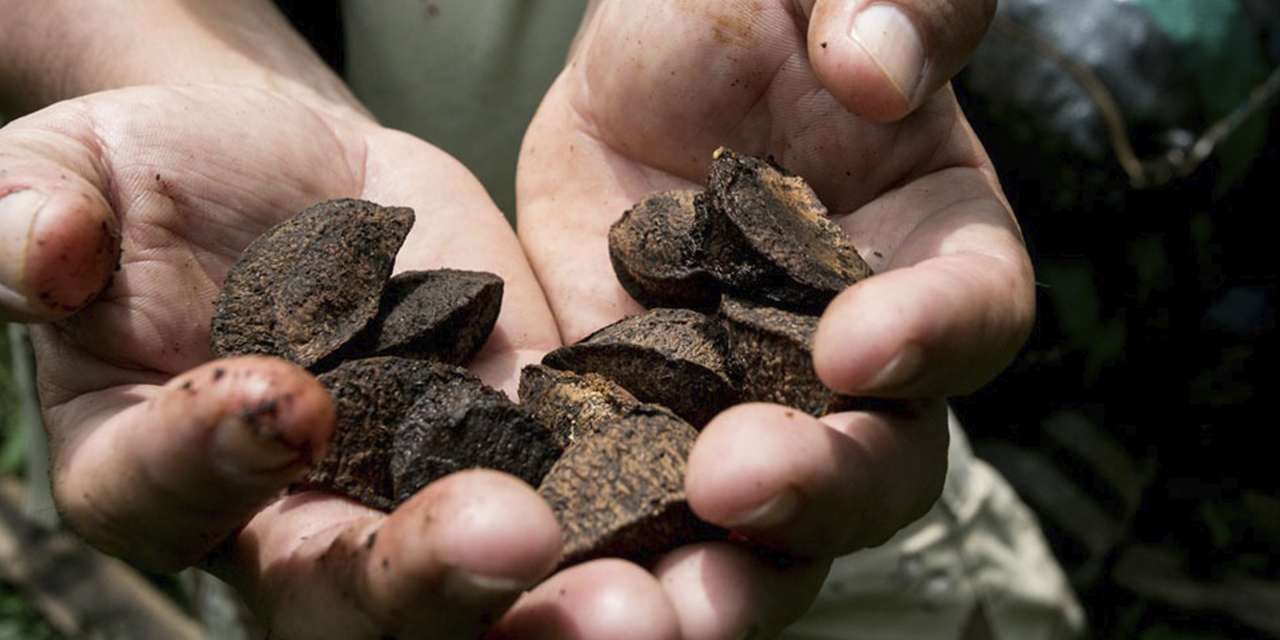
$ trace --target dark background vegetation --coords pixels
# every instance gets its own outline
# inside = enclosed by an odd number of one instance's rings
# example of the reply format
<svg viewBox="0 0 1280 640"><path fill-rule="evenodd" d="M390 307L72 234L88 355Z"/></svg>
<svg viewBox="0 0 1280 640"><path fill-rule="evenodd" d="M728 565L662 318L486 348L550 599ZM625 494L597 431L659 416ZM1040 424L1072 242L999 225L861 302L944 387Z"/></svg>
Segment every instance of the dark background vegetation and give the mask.
<svg viewBox="0 0 1280 640"><path fill-rule="evenodd" d="M1275 383L1264 372L1275 368L1275 246L1268 219L1277 212L1271 193L1280 175L1280 129L1274 123L1280 52L1280 3L1216 2L1219 10L1239 9L1230 22L1193 24L1180 34L1134 7L1142 2L1002 0L1001 13L977 58L956 83L962 103L999 168L1038 271L1038 323L1018 362L984 391L955 402L980 454L1000 468L1039 515L1051 544L1077 587L1098 639L1280 638L1280 495L1268 432L1276 421L1266 404L1277 397ZM1142 168L1137 181L1120 164L1124 152L1108 134L1120 132ZM1214 149L1200 164L1185 161L1187 148L1210 139ZM1214 127L1228 121L1230 134L1213 137Z"/></svg>

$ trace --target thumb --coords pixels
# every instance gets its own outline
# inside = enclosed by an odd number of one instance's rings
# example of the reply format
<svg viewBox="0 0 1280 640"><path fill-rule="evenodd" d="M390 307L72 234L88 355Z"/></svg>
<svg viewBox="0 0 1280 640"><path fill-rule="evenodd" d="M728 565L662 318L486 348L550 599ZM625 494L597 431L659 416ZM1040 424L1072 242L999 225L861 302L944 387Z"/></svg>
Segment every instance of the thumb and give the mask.
<svg viewBox="0 0 1280 640"><path fill-rule="evenodd" d="M980 42L994 15L997 0L966 0L943 2L931 0L800 0L800 6L809 18L808 49L814 70L825 86L839 102L856 115L878 121L888 121L901 118L925 102L965 65Z"/></svg>
<svg viewBox="0 0 1280 640"><path fill-rule="evenodd" d="M106 287L118 263L120 242L119 225L98 190L71 171L46 162L17 160L0 152L0 321L47 322L68 316L89 303Z"/></svg>
<svg viewBox="0 0 1280 640"><path fill-rule="evenodd" d="M282 360L257 355L213 361L197 367L156 389L135 385L86 394L47 411L56 502L67 523L94 546L145 567L163 571L175 570L196 561L248 520L283 487L302 476L312 462L322 456L334 428L335 410L326 390L305 370Z"/></svg>

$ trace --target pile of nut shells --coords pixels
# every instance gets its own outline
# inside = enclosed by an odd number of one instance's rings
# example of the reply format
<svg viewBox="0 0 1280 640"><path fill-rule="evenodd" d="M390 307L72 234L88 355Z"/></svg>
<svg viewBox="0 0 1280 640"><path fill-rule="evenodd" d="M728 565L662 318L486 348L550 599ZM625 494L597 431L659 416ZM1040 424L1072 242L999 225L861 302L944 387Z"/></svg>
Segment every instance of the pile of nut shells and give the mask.
<svg viewBox="0 0 1280 640"><path fill-rule="evenodd" d="M623 214L609 232L609 251L619 282L647 310L601 329L577 343L555 350L521 372L519 405L463 368L482 346L496 322L504 284L493 274L445 269L391 274L393 260L413 221L413 211L356 200L334 200L315 205L270 230L247 248L226 278L210 331L215 355L265 354L286 358L314 372L335 400L338 422L330 449L294 489L324 489L388 512L429 483L454 471L479 467L508 472L531 484L550 505L563 531L565 565L605 556L644 560L678 545L726 536L726 532L699 520L686 505L683 486L684 468L698 431L721 410L741 402L766 400L818 415L859 407L860 400L831 392L814 375L810 347L818 315L835 295L871 272L804 181L766 160L720 150L711 164L707 190L654 193Z"/></svg>

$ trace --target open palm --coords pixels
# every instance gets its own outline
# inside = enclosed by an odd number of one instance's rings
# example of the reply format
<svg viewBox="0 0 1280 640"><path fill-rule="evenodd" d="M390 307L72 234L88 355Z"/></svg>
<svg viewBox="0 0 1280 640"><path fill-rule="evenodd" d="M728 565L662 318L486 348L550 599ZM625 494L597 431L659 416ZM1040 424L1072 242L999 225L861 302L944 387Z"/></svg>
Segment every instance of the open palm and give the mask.
<svg viewBox="0 0 1280 640"><path fill-rule="evenodd" d="M1033 315L1031 270L1018 230L983 151L938 72L926 73L937 90L895 106L883 79L866 74L862 51L839 23L841 8L868 3L773 0L692 3L675 0L643 3L599 2L525 137L519 176L519 232L567 342L641 308L621 289L610 268L606 236L609 225L642 196L654 190L702 187L713 150L720 146L773 159L808 180L878 275L849 288L828 306L815 337L815 366L824 383L842 392L911 399L900 413L854 412L811 419L772 405L744 405L725 411L704 430L692 455L686 484L692 508L703 518L735 529L757 542L802 556L829 557L882 541L928 508L939 493L946 463L945 396L974 390L1006 365L1025 338ZM851 109L872 114L877 120L858 117Z"/></svg>
<svg viewBox="0 0 1280 640"><path fill-rule="evenodd" d="M434 147L351 114L317 108L247 87L131 87L53 106L0 129L0 193L45 200L34 215L21 278L37 300L70 301L27 310L27 314L66 313L110 276L109 286L89 305L56 322L33 326L41 397L51 438L55 495L66 520L96 546L154 569L173 569L200 561L237 584L270 621L275 637L452 637L475 634L555 565L560 537L549 510L529 487L508 476L478 470L435 483L389 516L316 491L279 498L279 489L299 477L327 444L335 416L328 395L307 372L278 359L255 357L214 360L208 343L212 306L228 270L245 246L269 227L315 202L340 196L414 207L417 221L397 259L397 270L448 267L493 271L505 279L504 304L494 333L473 366L490 385L514 389L519 367L559 344L552 318L510 226L468 172Z"/></svg>

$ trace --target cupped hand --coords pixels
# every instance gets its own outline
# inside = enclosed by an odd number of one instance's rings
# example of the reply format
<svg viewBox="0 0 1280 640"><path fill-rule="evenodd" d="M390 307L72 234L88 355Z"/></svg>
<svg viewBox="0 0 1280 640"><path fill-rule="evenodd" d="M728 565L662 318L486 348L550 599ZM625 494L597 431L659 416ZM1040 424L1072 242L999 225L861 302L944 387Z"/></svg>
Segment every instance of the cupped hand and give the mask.
<svg viewBox="0 0 1280 640"><path fill-rule="evenodd" d="M214 300L232 263L249 242L274 224L322 199L356 197L415 209L417 220L397 259L396 270L448 267L492 271L505 279L505 294L496 329L471 366L488 384L514 391L520 367L560 344L546 301L512 230L472 175L445 154L413 137L383 128L350 110L303 103L271 92L229 86L151 86L104 92L56 105L0 128L0 305L6 319L33 322L40 392L50 436L55 500L67 523L97 547L154 570L203 565L236 585L278 638L457 638L478 636L497 620L520 637L568 637L563 628L591 631L590 637L669 638L676 610L648 574L622 562L590 563L547 577L560 558L560 535L549 509L530 487L509 476L484 470L458 473L430 485L389 515L322 492L280 493L322 454L333 430L334 406L312 375L285 361L264 357L212 358L208 333ZM531 590L517 610L507 610L526 590Z"/></svg>
<svg viewBox="0 0 1280 640"><path fill-rule="evenodd" d="M614 278L605 240L609 225L642 196L657 190L701 188L716 147L767 157L807 179L877 274L841 293L826 309L814 340L815 368L826 385L841 392L901 399L898 410L851 412L815 418L775 405L747 404L723 412L704 429L690 458L686 484L690 504L703 519L732 528L751 542L798 557L827 558L881 542L928 509L940 492L946 466L946 396L974 390L1005 367L1027 336L1034 312L1032 272L1019 230L985 155L946 84L972 52L990 20L995 2L780 0L613 2L594 2L563 70L546 97L525 138L518 177L519 233L567 343L640 308ZM702 619L726 638L759 620L710 612ZM722 571L746 566L725 561Z"/></svg>

